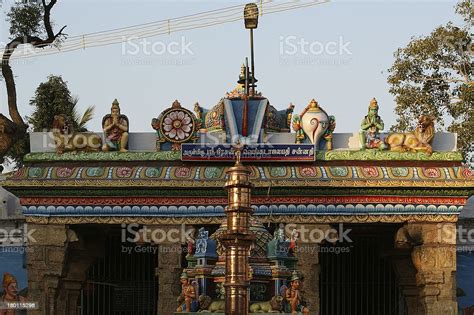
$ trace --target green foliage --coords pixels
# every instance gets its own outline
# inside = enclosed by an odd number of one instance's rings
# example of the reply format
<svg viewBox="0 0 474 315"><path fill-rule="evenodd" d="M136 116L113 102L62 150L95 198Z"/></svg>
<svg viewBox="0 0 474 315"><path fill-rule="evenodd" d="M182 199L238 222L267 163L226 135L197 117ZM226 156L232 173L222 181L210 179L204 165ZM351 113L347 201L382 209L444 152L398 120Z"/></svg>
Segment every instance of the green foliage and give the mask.
<svg viewBox="0 0 474 315"><path fill-rule="evenodd" d="M17 168L23 166L23 160L26 154L30 153L30 141L28 133L21 133L16 140L13 145L8 151L5 156L7 161L12 165Z"/></svg>
<svg viewBox="0 0 474 315"><path fill-rule="evenodd" d="M68 121L72 123L73 130L79 132L87 131L86 126L87 122L93 118L94 106L87 108L84 114L80 116L77 111L78 98L71 95L66 83L61 76L57 76L51 75L46 82L41 83L38 87L35 93L35 97L30 100L30 105L35 107L34 111L31 117L26 117L26 121L30 124L30 131L38 132L51 130L55 115L63 114L67 117ZM24 157L29 152L29 134L25 133L18 136L19 137L15 143L10 149L6 155L7 159L18 167L22 166Z"/></svg>
<svg viewBox="0 0 474 315"><path fill-rule="evenodd" d="M10 37L11 39L19 37L40 36L44 31L43 18L44 8L39 0L38 2L32 1L24 1L26 2L19 3L13 6L10 11L7 15L7 20L10 24Z"/></svg>
<svg viewBox="0 0 474 315"><path fill-rule="evenodd" d="M34 106L35 109L32 116L28 118L28 121L32 126L33 131L38 132L47 130L51 130L54 117L61 114L65 115L72 124L74 131L88 131L85 127L86 123L92 119L94 108L93 106L89 107L81 118L77 111L78 98L72 96L67 86L67 82L63 81L62 76L56 76L50 75L47 81L40 84L35 93L35 97L30 100L30 105Z"/></svg>
<svg viewBox="0 0 474 315"><path fill-rule="evenodd" d="M398 116L396 125L391 130L401 132L412 130L416 127L417 119L421 114L428 114L436 117L438 128L458 133L458 145L467 161L472 153L474 140L474 109L473 56L471 52L473 42L469 27L458 27L449 22L447 25L436 28L430 35L412 39L405 48L398 49L395 53L395 62L389 70L388 82L390 86L390 91L395 97L397 105L395 111ZM465 17L472 16L474 6L466 1L461 1L456 10Z"/></svg>
<svg viewBox="0 0 474 315"><path fill-rule="evenodd" d="M471 0L462 0L457 4L456 9L456 13L462 16L467 25L468 28L473 26L474 24L474 2Z"/></svg>
<svg viewBox="0 0 474 315"><path fill-rule="evenodd" d="M94 112L95 110L95 106L89 106L85 111L81 117L76 107L73 108L73 112L72 114L73 120L78 127L77 131L82 132L87 131L86 124L93 119ZM78 99L79 98L75 97L73 99L73 103L76 104L78 103Z"/></svg>

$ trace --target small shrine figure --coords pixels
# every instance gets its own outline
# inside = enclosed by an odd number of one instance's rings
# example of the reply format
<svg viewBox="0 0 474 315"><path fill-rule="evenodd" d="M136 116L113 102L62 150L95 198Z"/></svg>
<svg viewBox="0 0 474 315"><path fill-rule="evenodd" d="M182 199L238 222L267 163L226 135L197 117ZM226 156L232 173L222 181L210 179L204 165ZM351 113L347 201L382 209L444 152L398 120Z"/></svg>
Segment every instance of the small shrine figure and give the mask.
<svg viewBox="0 0 474 315"><path fill-rule="evenodd" d="M336 120L335 116L331 115L330 117L329 115L329 126L325 133L324 133L323 137L326 141L326 150L331 151L329 150L333 150L333 134L336 127Z"/></svg>
<svg viewBox="0 0 474 315"><path fill-rule="evenodd" d="M127 152L128 137L129 125L127 116L121 114L120 111L119 103L116 98L112 104L111 110L111 114L105 116L102 121L102 125L105 136L105 143L102 148L103 151L114 151Z"/></svg>
<svg viewBox="0 0 474 315"><path fill-rule="evenodd" d="M196 312L199 310L199 306L198 295L199 297L198 289L198 285L196 281L191 282L187 273L185 269L180 278L181 285L182 291L180 295L177 300L179 304L178 309L177 307L177 312Z"/></svg>
<svg viewBox="0 0 474 315"><path fill-rule="evenodd" d="M301 293L299 288L300 288L301 281L296 270L292 274L290 285L290 288L286 288L284 285L282 289L282 294L284 298L284 311L295 315L300 313L305 314L309 314L309 309L302 305L302 298Z"/></svg>
<svg viewBox="0 0 474 315"><path fill-rule="evenodd" d="M367 149L376 149L383 150L387 147L380 138L380 133L384 128L384 122L378 114L378 110L379 108L377 100L373 98L370 103L368 109L368 114L364 118L361 123L361 130L359 135L360 141L360 146L362 150Z"/></svg>
<svg viewBox="0 0 474 315"><path fill-rule="evenodd" d="M301 144L302 142L305 138L305 134L303 130L302 125L301 119L299 115L295 114L296 115L293 115L292 127L296 134L295 138L296 138L295 144Z"/></svg>
<svg viewBox="0 0 474 315"><path fill-rule="evenodd" d="M5 303L17 303L22 302L20 303L26 302L26 299L18 294L17 285L17 281L15 277L9 273L4 273L3 278L3 293L0 297L0 302ZM0 309L0 315L12 315L19 313L13 309Z"/></svg>
<svg viewBox="0 0 474 315"><path fill-rule="evenodd" d="M279 227L274 233L274 239L281 241L279 242L284 242L285 240L285 234L284 225L280 223L279 226Z"/></svg>
<svg viewBox="0 0 474 315"><path fill-rule="evenodd" d="M296 229L293 229L291 233L290 239L289 250L289 254L294 255L295 249L296 251L297 242L299 234Z"/></svg>
<svg viewBox="0 0 474 315"><path fill-rule="evenodd" d="M194 237L189 235L186 239L187 239L187 255L192 256L194 253L195 245L196 241L195 241Z"/></svg>
<svg viewBox="0 0 474 315"><path fill-rule="evenodd" d="M208 235L209 232L207 231L202 227L201 227L198 232L198 238L196 242L196 254L205 254L207 250L208 240L209 240Z"/></svg>

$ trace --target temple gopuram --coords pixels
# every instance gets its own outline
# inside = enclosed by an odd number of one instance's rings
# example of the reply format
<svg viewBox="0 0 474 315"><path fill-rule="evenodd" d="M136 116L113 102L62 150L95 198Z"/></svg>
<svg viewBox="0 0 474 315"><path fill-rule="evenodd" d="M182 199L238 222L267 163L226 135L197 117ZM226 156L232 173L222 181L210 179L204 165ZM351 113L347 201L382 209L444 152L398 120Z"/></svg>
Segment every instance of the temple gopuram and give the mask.
<svg viewBox="0 0 474 315"><path fill-rule="evenodd" d="M2 186L19 198L25 219L34 239L27 244L28 301L38 302L38 308L28 314L165 314L203 312L224 313L228 289L226 259L241 257L246 267L235 273L249 285L240 293L246 295L250 313L278 312L292 314L457 314L456 285L456 222L464 204L474 190L474 173L462 165L462 156L456 149L456 134L435 133L433 118L421 115L416 129L407 134L383 134L384 126L376 99L360 105L361 129L353 133L336 133L336 120L313 98L302 112L294 115L294 104L279 110L249 82L249 68L243 65L237 87L212 106L202 107L199 103L185 107L177 101L151 121L150 133L135 133L117 99L103 120L103 131L98 133L73 133L65 116L56 115L51 132L31 133L31 152L25 158L25 166L7 176ZM240 253L231 253L233 236L241 244Z"/></svg>

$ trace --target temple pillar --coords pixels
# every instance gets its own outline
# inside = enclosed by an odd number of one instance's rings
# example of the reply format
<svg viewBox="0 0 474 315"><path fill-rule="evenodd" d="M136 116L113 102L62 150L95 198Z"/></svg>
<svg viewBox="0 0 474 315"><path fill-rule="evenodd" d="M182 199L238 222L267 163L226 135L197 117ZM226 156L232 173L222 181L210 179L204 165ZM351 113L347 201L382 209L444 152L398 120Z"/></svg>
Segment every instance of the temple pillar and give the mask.
<svg viewBox="0 0 474 315"><path fill-rule="evenodd" d="M156 269L156 274L158 285L157 315L166 315L173 314L176 310L178 306L177 301L181 289L180 284L179 277L182 271L181 264L181 256L182 248L180 242L174 242L168 239L158 244L158 266ZM171 229L177 229L177 231L182 231L181 226L177 225L178 226L161 226L147 227L153 230L158 228L158 229L162 230L163 234L170 235Z"/></svg>
<svg viewBox="0 0 474 315"><path fill-rule="evenodd" d="M303 297L311 314L316 315L320 313L320 296L319 279L320 275L319 256L320 243L324 240L319 236L323 234L314 231L319 231L324 233L332 228L328 225L304 224L305 225L297 228L298 231L308 231L306 235L301 234L301 239L298 243L296 258L298 258L297 265L297 270L299 270L304 277L302 292L303 293Z"/></svg>
<svg viewBox="0 0 474 315"><path fill-rule="evenodd" d="M81 294L82 282L77 281L63 280L60 291L58 297L58 314L76 315L80 314L78 311L78 304Z"/></svg>
<svg viewBox="0 0 474 315"><path fill-rule="evenodd" d="M67 259L66 271L62 279L58 297L57 296L58 314L79 315L79 304L82 286L86 279L86 275L87 271L98 259L104 255L104 247L107 234L107 229L101 228L99 232L98 229L91 229L90 227L86 229L76 228L78 230L68 230L69 238L70 242L68 248L67 256L74 259Z"/></svg>
<svg viewBox="0 0 474 315"><path fill-rule="evenodd" d="M400 288L401 293L404 299L406 309L406 313L412 315L417 315L422 314L422 310L423 308L420 302L420 291L417 285L416 280L416 274L417 272L413 264L411 257L411 251L409 250L402 253L399 252L393 255L391 258L392 265L397 276Z"/></svg>
<svg viewBox="0 0 474 315"><path fill-rule="evenodd" d="M418 300L422 310L417 313L423 315L434 315L457 314L456 289L456 228L455 224L449 223L417 223L415 224L408 224L401 229L397 234L397 243L400 248L409 243L412 246L411 259L416 270L416 285L419 291Z"/></svg>
<svg viewBox="0 0 474 315"><path fill-rule="evenodd" d="M57 299L59 292L60 280L64 273L65 260L66 252L70 238L70 234L66 225L44 225L28 224L28 228L33 239L29 240L27 256L28 284L28 301L37 303L38 309L28 311L28 314L65 314L57 309L58 304Z"/></svg>

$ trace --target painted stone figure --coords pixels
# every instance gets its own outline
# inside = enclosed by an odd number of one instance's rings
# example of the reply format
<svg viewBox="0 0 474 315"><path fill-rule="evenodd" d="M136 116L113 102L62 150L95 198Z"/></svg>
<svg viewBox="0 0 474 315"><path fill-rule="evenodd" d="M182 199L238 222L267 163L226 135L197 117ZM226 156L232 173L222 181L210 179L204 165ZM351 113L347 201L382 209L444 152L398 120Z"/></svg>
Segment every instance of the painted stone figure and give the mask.
<svg viewBox="0 0 474 315"><path fill-rule="evenodd" d="M102 145L102 140L100 136L94 133L88 132L74 132L72 124L64 114L56 115L55 114L52 126L52 131L56 147L56 152L59 154L72 151L81 151L92 152L99 151Z"/></svg>
<svg viewBox="0 0 474 315"><path fill-rule="evenodd" d="M380 138L380 133L384 128L384 122L378 114L378 110L379 108L377 100L373 98L370 103L368 109L368 114L364 118L361 123L361 130L359 134L360 143L360 147L362 150L367 149L376 149L383 150L387 147Z"/></svg>
<svg viewBox="0 0 474 315"><path fill-rule="evenodd" d="M303 131L309 139L310 143L315 144L318 148L320 139L325 133L329 126L329 115L321 108L316 100L312 99L308 105L303 111L300 116Z"/></svg>
<svg viewBox="0 0 474 315"><path fill-rule="evenodd" d="M297 144L303 143L302 142L305 138L305 134L302 128L302 124L301 119L299 115L295 114L293 117L292 127L296 134L295 137L296 141L294 142Z"/></svg>
<svg viewBox="0 0 474 315"><path fill-rule="evenodd" d="M433 151L432 144L435 134L435 129L434 125L435 117L426 115L421 115L418 120L417 126L414 131L406 133L391 133L386 137L385 141L389 146L391 151L406 152L423 152L428 155L431 155Z"/></svg>
<svg viewBox="0 0 474 315"><path fill-rule="evenodd" d="M297 315L296 314L300 313L305 314L309 314L309 309L302 305L302 298L300 290L301 280L295 270L292 275L290 284L290 288L285 289L283 290L284 304L285 312Z"/></svg>
<svg viewBox="0 0 474 315"><path fill-rule="evenodd" d="M297 144L304 143L310 143L314 144L316 148L319 148L319 143L322 137L326 140L325 150L332 150L332 143L333 133L336 126L336 121L334 116L329 116L325 110L319 106L318 102L313 98L300 115L293 115L292 127L296 134L295 137Z"/></svg>
<svg viewBox="0 0 474 315"><path fill-rule="evenodd" d="M20 303L26 302L26 299L18 294L17 286L17 282L16 278L12 275L8 273L4 273L3 278L3 293L0 298L0 302L5 303L17 303L22 302ZM21 314L13 309L0 309L0 315L8 315Z"/></svg>
<svg viewBox="0 0 474 315"><path fill-rule="evenodd" d="M192 112L182 107L179 101L175 100L171 107L162 112L157 118L153 118L151 124L153 129L155 129L157 133L157 151L166 150L170 150L177 151L181 150L181 143L194 142L199 138L197 133L201 126L201 120L196 117Z"/></svg>
<svg viewBox="0 0 474 315"><path fill-rule="evenodd" d="M127 116L121 114L120 109L119 103L116 98L112 104L111 110L111 114L105 116L102 121L102 125L105 136L105 142L102 148L103 151L114 151L127 152L129 124Z"/></svg>
<svg viewBox="0 0 474 315"><path fill-rule="evenodd" d="M193 282L191 283L188 275L186 271L182 272L180 279L182 291L180 295L177 300L179 304L178 309L177 307L177 312L195 312L199 310L199 302L198 297L199 295L198 290L197 283Z"/></svg>

